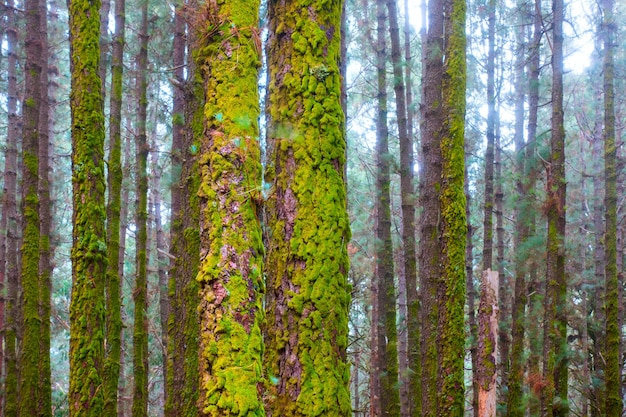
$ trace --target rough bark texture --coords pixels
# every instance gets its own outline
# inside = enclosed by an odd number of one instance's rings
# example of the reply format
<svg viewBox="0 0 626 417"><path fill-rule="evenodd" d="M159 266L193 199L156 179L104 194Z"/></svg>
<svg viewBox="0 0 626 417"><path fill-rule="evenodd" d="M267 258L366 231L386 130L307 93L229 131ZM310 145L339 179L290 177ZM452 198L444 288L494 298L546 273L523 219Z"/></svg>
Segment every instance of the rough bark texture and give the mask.
<svg viewBox="0 0 626 417"><path fill-rule="evenodd" d="M344 118L340 103L340 77L339 70L341 1L333 0L323 4L300 0L274 1L269 2L269 71L268 140L266 181L271 185L267 202L267 313L265 369L269 384L266 393L268 415L312 416L321 415L346 416L352 411L349 396L349 365L346 359L348 336L348 310L350 294L347 282L348 265L347 246L350 234L346 205L344 169L345 155Z"/></svg>
<svg viewBox="0 0 626 417"><path fill-rule="evenodd" d="M562 0L553 0L552 5L553 18L552 45L552 106L550 152L550 157L547 165L546 198L545 208L548 224L546 267L546 295L544 305L545 312L544 337L544 381L546 385L542 393L542 414L552 416L567 416L569 408L567 394L568 364L566 292L567 288L565 273L565 198L566 194L564 141L565 137L563 117L563 32L564 5Z"/></svg>
<svg viewBox="0 0 626 417"><path fill-rule="evenodd" d="M391 233L390 167L393 157L389 152L388 139L386 62L388 58L386 47L387 27L387 17L384 0L378 0L376 4L377 14L377 40L376 45L377 87L376 151L378 168L376 181L377 203L376 226L376 262L375 277L377 288L377 305L379 314L377 322L377 340L375 372L378 374L380 399L380 416L400 416L400 403L398 369L398 337L396 323L396 295L394 281L393 247Z"/></svg>
<svg viewBox="0 0 626 417"><path fill-rule="evenodd" d="M101 416L103 408L102 372L104 355L104 286L106 271L105 205L104 200L105 189L104 168L104 118L102 109L101 82L98 74L99 54L99 13L100 1L71 0L69 4L72 75L70 102L72 113L72 159L73 211L72 280L72 296L70 308L70 387L68 395L71 416Z"/></svg>
<svg viewBox="0 0 626 417"><path fill-rule="evenodd" d="M185 38L185 17L183 5L178 4L174 20L175 33L173 45L174 87L173 117L172 164L171 242L170 251L173 257L169 273L169 288L171 313L168 324L169 344L168 348L167 395L165 413L167 417L182 416L187 417L199 415L197 406L199 377L198 355L200 326L197 310L199 304L198 285L196 280L199 258L199 210L197 192L199 185L198 167L196 160L199 148L197 140L202 134L202 110L203 96L202 87L191 60L185 61L185 51L188 45L193 45L197 34L191 30L188 44ZM186 67L188 79L184 78Z"/></svg>
<svg viewBox="0 0 626 417"><path fill-rule="evenodd" d="M40 107L42 98L41 83L42 64L41 19L38 0L28 0L24 3L26 18L26 32L25 45L26 59L24 73L25 88L23 106L22 183L22 231L23 241L21 249L21 292L23 303L23 319L22 326L23 336L19 362L20 371L19 392L19 415L38 415L43 400L39 386L40 339L41 333L39 266L39 243L40 237L38 181Z"/></svg>
<svg viewBox="0 0 626 417"><path fill-rule="evenodd" d="M442 88L442 110L445 117L442 132L440 144L442 167L440 200L441 216L441 243L440 278L438 283L439 323L439 334L437 338L440 358L437 375L437 416L459 417L464 415L464 360L465 252L467 225L465 216L466 204L464 189L464 148L466 63L465 59L466 43L465 27L466 9L465 0L444 0L444 54Z"/></svg>
<svg viewBox="0 0 626 417"><path fill-rule="evenodd" d="M199 162L201 182L198 194L200 201L200 266L197 279L200 284L200 391L199 406L201 414L214 417L230 415L265 416L261 395L263 342L261 326L264 316L262 297L264 292L262 256L263 246L258 204L262 201L262 179L258 119L260 113L257 83L260 58L258 23L259 3L240 0L227 0L207 6L206 13L214 25L203 39L195 61L203 79L206 102L204 108L204 134L201 141Z"/></svg>
<svg viewBox="0 0 626 417"><path fill-rule="evenodd" d="M148 405L148 330L147 297L147 252L148 186L147 161L149 150L146 125L147 121L148 51L148 0L142 0L141 5L141 26L139 35L140 47L137 59L137 67L136 92L138 101L137 105L136 136L135 144L136 158L135 172L136 184L135 221L136 227L135 244L136 250L135 265L135 284L133 292L134 310L133 341L133 369L134 383L132 413L132 417L139 417L147 415Z"/></svg>
<svg viewBox="0 0 626 417"><path fill-rule="evenodd" d="M18 346L18 246L18 232L19 218L17 208L17 170L18 138L20 134L20 119L17 113L18 92L17 73L17 25L13 0L8 0L7 6L7 103L8 123L4 173L3 212L3 221L6 225L6 262L3 266L5 275L6 289L4 345L5 349L4 365L5 371L5 394L4 415L8 417L17 416L18 408L18 374L17 370Z"/></svg>
<svg viewBox="0 0 626 417"><path fill-rule="evenodd" d="M109 129L109 154L107 164L107 187L108 191L107 210L107 267L105 288L106 294L106 337L107 341L103 379L103 388L105 400L103 416L108 417L117 417L118 409L118 389L121 365L121 333L122 329L121 312L121 278L123 274L123 252L120 254L120 234L126 232L120 229L121 217L121 194L123 174L122 170L121 153L122 144L121 135L122 85L123 77L123 52L125 41L125 0L115 0L115 31L112 48L110 108Z"/></svg>
<svg viewBox="0 0 626 417"><path fill-rule="evenodd" d="M479 310L479 318L478 361L475 378L478 383L479 390L478 395L478 405L476 414L481 417L495 417L496 413L497 371L498 336L498 310L499 276L497 271L485 270L482 275L481 284L481 296Z"/></svg>
<svg viewBox="0 0 626 417"><path fill-rule="evenodd" d="M438 345L437 340L438 318L437 283L439 279L440 247L439 239L440 231L440 205L439 196L442 167L439 143L441 136L440 129L444 119L441 107L441 95L443 68L443 5L442 0L433 0L428 2L428 32L423 36L422 67L422 94L420 130L422 134L421 141L421 154L419 182L419 205L423 208L419 220L420 250L418 259L420 275L420 318L421 326L420 341L422 400L422 410L424 417L436 416L437 410L437 381Z"/></svg>
<svg viewBox="0 0 626 417"><path fill-rule="evenodd" d="M621 370L619 354L620 350L621 329L619 321L619 301L617 259L617 183L616 151L614 85L614 42L615 24L613 12L613 0L603 0L602 5L603 12L604 46L603 79L604 89L604 153L605 167L604 171L605 181L605 232L604 236L605 258L605 292L606 332L606 345L604 355L606 362L605 372L606 378L606 417L618 417L622 415L623 407L621 391Z"/></svg>

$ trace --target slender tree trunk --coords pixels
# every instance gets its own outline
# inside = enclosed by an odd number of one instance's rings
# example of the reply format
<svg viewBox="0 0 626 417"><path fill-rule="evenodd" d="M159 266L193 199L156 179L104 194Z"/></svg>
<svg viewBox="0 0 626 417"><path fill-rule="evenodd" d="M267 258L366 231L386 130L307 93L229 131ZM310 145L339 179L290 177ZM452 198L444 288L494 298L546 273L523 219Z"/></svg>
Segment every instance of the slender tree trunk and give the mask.
<svg viewBox="0 0 626 417"><path fill-rule="evenodd" d="M400 416L400 407L398 361L396 321L396 296L394 282L393 246L391 236L391 206L390 183L390 166L393 156L389 153L388 142L387 95L386 64L388 57L386 50L387 26L387 18L384 0L378 0L376 4L377 14L377 41L376 45L377 67L377 146L377 202L376 235L377 242L376 255L376 270L375 277L377 285L377 303L379 314L377 324L377 350L375 372L377 372L380 383L380 416Z"/></svg>
<svg viewBox="0 0 626 417"><path fill-rule="evenodd" d="M39 408L44 404L39 385L39 371L41 338L40 293L39 271L40 245L39 196L38 192L39 180L39 146L40 108L43 95L41 89L42 58L43 54L39 0L26 0L24 4L27 29L25 43L26 60L24 69L25 79L25 88L23 106L22 183L22 210L23 218L22 229L23 243L21 249L21 292L23 299L23 320L21 324L23 331L23 338L19 361L20 370L19 393L19 415L39 415Z"/></svg>
<svg viewBox="0 0 626 417"><path fill-rule="evenodd" d="M104 397L101 387L104 353L104 285L106 273L105 203L104 198L105 187L104 170L104 117L102 109L101 82L98 72L99 52L98 42L100 1L69 0L69 4L72 75L71 105L72 113L73 228L72 267L72 296L70 308L70 387L68 395L71 416L102 416Z"/></svg>
<svg viewBox="0 0 626 417"><path fill-rule="evenodd" d="M5 263L2 264L6 286L5 316L4 347L4 376L5 380L4 409L4 415L8 417L17 416L18 407L17 338L18 316L17 312L18 276L18 235L17 188L17 144L20 133L20 124L17 112L18 92L17 73L17 24L13 0L8 0L6 16L7 22L7 105L8 123L4 173L4 180L2 220L6 226L6 236Z"/></svg>
<svg viewBox="0 0 626 417"><path fill-rule="evenodd" d="M564 5L562 0L553 0L552 5L553 18L552 55L552 106L550 156L547 166L546 199L546 209L548 224L546 274L546 279L544 353L544 378L546 386L542 393L542 414L550 416L567 416L569 408L567 395L568 367L567 324L566 300L567 286L565 275L565 248L564 244L566 219L565 214L565 199L566 195L564 141L565 136L563 116L563 27Z"/></svg>
<svg viewBox="0 0 626 417"><path fill-rule="evenodd" d="M51 361L50 357L51 339L50 319L51 315L51 299L52 285L51 278L53 269L51 241L52 215L52 208L50 182L50 159L51 139L50 122L49 61L49 56L47 0L38 0L41 30L40 34L42 55L41 56L41 99L39 119L38 191L40 204L39 212L40 220L39 264L38 268L39 278L39 299L38 303L40 322L39 368L38 373L40 400L40 405L38 411L38 416L52 416Z"/></svg>
<svg viewBox="0 0 626 417"><path fill-rule="evenodd" d="M133 363L134 385L132 413L133 417L146 416L148 407L148 328L147 305L147 220L148 214L147 197L148 193L147 160L149 150L146 126L147 119L148 51L148 0L142 0L141 9L140 49L137 58L137 76L136 83L138 103L137 107L136 152L136 194L135 215L136 231L136 270L135 287L133 291L134 309L133 344Z"/></svg>
<svg viewBox="0 0 626 417"><path fill-rule="evenodd" d="M617 260L617 180L616 153L614 87L614 42L615 23L613 13L613 0L604 0L601 5L603 10L604 48L604 61L603 65L604 81L604 151L605 167L604 171L605 181L605 223L604 246L606 251L605 256L605 284L606 342L604 357L606 361L605 373L606 377L606 417L618 417L622 415L623 407L621 392L621 370L619 354L620 350L621 329L619 325L619 300Z"/></svg>
<svg viewBox="0 0 626 417"><path fill-rule="evenodd" d="M464 353L465 259L465 250L467 227L465 215L464 172L464 147L466 68L466 36L465 32L466 6L465 0L444 0L444 54L442 88L442 111L445 118L443 124L440 144L442 165L441 188L439 197L441 212L441 239L440 278L438 283L439 323L439 334L437 339L440 359L437 375L437 416L459 417L464 415Z"/></svg>
<svg viewBox="0 0 626 417"><path fill-rule="evenodd" d="M192 60L185 61L186 46L195 44L196 35L194 31L190 31L188 44L186 40L184 5L180 4L176 10L174 21L175 32L173 47L174 81L172 159L172 216L170 233L171 237L170 251L173 257L169 273L170 313L171 318L168 323L169 344L168 349L168 370L166 416L196 416L199 412L197 407L199 376L199 340L200 326L197 310L199 303L197 277L199 257L199 208L197 194L199 183L197 156L199 146L198 141L203 131L203 87L197 80ZM196 5L195 3L189 5L192 11ZM187 69L187 82L185 78L185 69Z"/></svg>
<svg viewBox="0 0 626 417"><path fill-rule="evenodd" d="M409 130L409 110L407 106L407 90L410 95L410 89L406 87L403 70L402 49L400 41L397 0L386 0L390 24L389 29L391 44L391 57L393 68L393 85L394 89L400 148L400 176L402 219L402 239L404 270L404 278L405 282L401 290L406 293L406 283L416 283L417 279L416 264L415 220L415 193L413 181L414 160L412 136ZM408 416L411 401L408 395L408 383L407 366L408 358L407 347L402 347L400 361L400 378L402 390L401 404L402 416ZM403 336L401 345L407 345L406 336ZM407 319L405 310L403 314L405 324Z"/></svg>
<svg viewBox="0 0 626 417"><path fill-rule="evenodd" d="M265 368L270 384L266 393L268 414L272 416L290 416L321 415L348 416L351 412L349 393L349 366L347 359L349 290L347 285L349 224L346 211L344 118L340 101L340 77L339 73L341 0L333 0L323 5L300 0L269 3L269 39L268 43L269 71L268 140L266 181L272 185L266 204L267 220L267 287L266 308L267 314Z"/></svg>
<svg viewBox="0 0 626 417"><path fill-rule="evenodd" d="M478 354L479 360L475 378L477 379L479 389L477 415L484 417L495 417L496 413L497 374L496 369L497 364L498 342L498 306L499 276L498 271L492 271L488 269L482 273L481 286L482 289L479 310L479 327Z"/></svg>
<svg viewBox="0 0 626 417"><path fill-rule="evenodd" d="M511 326L512 340L510 358L510 368L508 390L508 395L506 401L506 415L510 417L523 417L525 410L522 394L522 389L524 378L524 342L526 323L525 309L528 301L527 294L527 266L529 255L526 243L529 237L529 223L532 216L532 205L528 198L528 168L526 147L531 145L524 141L524 106L525 96L524 77L525 57L524 32L523 25L519 23L519 27L516 33L516 40L518 47L516 52L515 85L516 98L515 103L515 160L517 177L516 184L516 189L519 202L515 214L516 218L514 239L515 255L514 261L515 269L515 278Z"/></svg>
<svg viewBox="0 0 626 417"><path fill-rule="evenodd" d="M103 380L103 388L105 400L104 409L104 417L116 417L118 412L118 392L121 363L121 334L122 330L121 311L121 278L123 274L123 262L124 254L120 250L121 235L126 233L120 228L121 208L122 171L121 158L121 125L123 66L123 52L125 41L125 0L115 0L115 32L112 48L110 110L109 129L109 148L107 186L108 191L107 210L107 256L108 260L106 278L106 333L107 343L105 355L105 364Z"/></svg>
<svg viewBox="0 0 626 417"><path fill-rule="evenodd" d="M408 386L407 391L409 407L408 415L412 417L421 416L422 411L421 402L421 368L419 344L420 337L419 324L419 302L417 288L417 260L415 252L415 204L417 200L416 191L412 183L410 196L413 203L410 207L414 214L406 214L411 220L410 229L413 246L412 252L413 256L413 276L405 275L407 299L407 316L408 372ZM413 100L413 92L411 79L412 63L411 32L411 26L409 16L409 0L404 0L404 7L405 65L406 98L407 116L407 139L409 143L412 156L414 143L414 122L415 112ZM413 176L414 168L412 165L410 169L411 176ZM412 164L415 158L411 157Z"/></svg>
<svg viewBox="0 0 626 417"><path fill-rule="evenodd" d="M532 208L534 203L533 192L535 188L538 171L535 154L537 134L539 98L540 52L543 33L541 1L535 0L534 5L533 28L533 40L530 46L528 90L528 118L526 154L526 172L532 173L527 176L528 180L527 191L529 199L529 239L536 235L536 215ZM528 279L529 325L528 332L529 345L528 378L532 394L529 399L529 413L531 417L540 416L540 397L542 382L542 377L540 369L540 361L542 354L542 329L540 325L543 307L541 301L545 293L545 289L540 282L538 270L538 262L531 257L528 266L529 275Z"/></svg>
<svg viewBox="0 0 626 417"><path fill-rule="evenodd" d="M438 308L437 285L439 278L440 250L440 211L439 192L442 169L441 152L439 145L440 129L444 119L441 104L443 66L443 0L430 0L428 4L428 31L422 35L422 102L420 107L421 115L421 151L422 159L420 165L419 201L422 211L419 222L420 250L418 258L420 274L420 319L421 325L420 352L422 368L421 378L422 392L422 414L426 417L437 416L437 399L438 345L437 340L439 312Z"/></svg>

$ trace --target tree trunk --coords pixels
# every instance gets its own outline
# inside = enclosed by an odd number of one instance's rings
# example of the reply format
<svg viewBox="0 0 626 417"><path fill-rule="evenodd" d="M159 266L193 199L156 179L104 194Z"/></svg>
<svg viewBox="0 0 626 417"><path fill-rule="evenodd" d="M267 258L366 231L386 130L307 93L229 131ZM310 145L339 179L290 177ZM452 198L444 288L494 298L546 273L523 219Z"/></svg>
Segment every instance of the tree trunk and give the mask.
<svg viewBox="0 0 626 417"><path fill-rule="evenodd" d="M180 416L196 416L199 412L197 407L199 376L199 341L200 325L197 310L199 303L197 276L199 258L199 210L197 192L199 185L199 178L197 161L198 141L203 130L203 97L202 86L195 78L195 67L191 59L185 60L185 51L189 45L195 45L197 36L190 26L189 41L186 41L185 4L179 4L176 9L174 21L173 61L174 73L173 103L172 170L171 236L170 251L173 257L169 272L170 318L168 325L169 343L168 347L167 396L165 415L169 417ZM189 6L192 11L198 5L190 2ZM187 80L185 80L185 69L187 69Z"/></svg>
<svg viewBox="0 0 626 417"><path fill-rule="evenodd" d="M258 209L262 196L260 147L257 120L259 115L257 79L261 52L258 43L258 2L251 3L234 0L218 5L208 5L208 16L221 16L218 30L199 36L206 43L196 58L196 65L200 69L206 95L204 129L199 160L201 176L199 196L202 209L200 220L200 271L197 279L200 284L200 374L201 381L199 407L203 415L214 417L239 414L262 416L265 412L261 396L263 343L260 326L263 319L263 290L262 235ZM238 37L233 37L232 28L239 28ZM242 92L233 96L232 91ZM245 8L246 12L234 12Z"/></svg>
<svg viewBox="0 0 626 417"><path fill-rule="evenodd" d="M617 183L615 120L614 87L614 41L615 23L613 13L613 0L604 0L601 5L603 10L604 48L603 79L604 89L604 151L605 167L604 171L605 187L605 232L604 236L605 258L605 301L606 323L606 344L604 354L606 362L605 372L606 378L606 417L618 417L622 415L623 407L621 392L621 370L619 354L620 350L621 330L619 323L619 300L617 260Z"/></svg>
<svg viewBox="0 0 626 417"><path fill-rule="evenodd" d="M442 169L441 152L439 145L439 131L444 119L441 103L443 68L443 0L430 0L428 4L428 32L422 36L422 102L420 107L421 117L420 126L422 159L420 163L419 201L422 211L419 221L420 251L418 256L420 276L420 320L421 324L420 353L422 368L421 376L422 394L422 412L424 417L437 416L437 396L438 348L437 337L439 316L437 294L437 283L439 279L440 247L439 237L440 233L440 211L439 192Z"/></svg>
<svg viewBox="0 0 626 417"><path fill-rule="evenodd" d="M268 414L272 416L289 416L321 415L348 416L351 412L349 393L349 366L347 359L349 290L347 282L348 264L347 245L350 233L346 210L344 118L340 103L340 78L339 73L341 1L334 0L325 4L299 0L269 3L269 37L268 46L269 68L268 139L266 180L272 187L266 203L267 247L266 273L268 294L266 298L267 322L265 368L270 384L266 393Z"/></svg>
<svg viewBox="0 0 626 417"><path fill-rule="evenodd" d="M409 128L409 111L407 104L407 89L404 78L403 65L408 64L402 62L402 51L400 40L398 19L397 0L386 0L390 25L389 29L391 44L391 57L393 68L393 81L400 148L400 176L402 220L402 240L405 284L401 291L405 291L406 283L416 283L417 279L416 266L415 218L415 193L413 181L414 162L412 137ZM408 380L407 369L408 355L406 347L403 347L400 359L400 381L402 389L401 404L402 416L409 416L411 400L408 395ZM405 340L399 345L407 345L406 335L400 340ZM405 310L403 313L405 324L407 319Z"/></svg>
<svg viewBox="0 0 626 417"><path fill-rule="evenodd" d="M133 367L134 385L132 413L133 417L146 416L148 407L148 328L147 305L147 223L148 211L147 198L148 192L147 159L149 151L146 126L147 121L148 49L148 0L141 0L141 26L139 34L140 47L136 65L137 73L136 86L137 92L136 147L136 194L135 213L136 235L136 269L135 286L133 291L134 311L133 342Z"/></svg>
<svg viewBox="0 0 626 417"><path fill-rule="evenodd" d="M564 244L566 220L565 213L565 198L566 194L564 142L565 134L563 119L563 26L564 6L562 0L553 0L552 5L553 12L552 63L552 105L550 155L547 165L546 196L546 209L548 225L547 238L546 283L544 339L544 381L546 386L542 393L542 414L552 416L567 416L569 408L567 393L568 370L567 335L567 305L566 301L567 283L565 275L565 248Z"/></svg>
<svg viewBox="0 0 626 417"><path fill-rule="evenodd" d="M18 92L17 73L17 24L13 0L8 0L6 16L7 21L7 105L8 123L4 173L3 208L2 220L6 226L2 230L6 230L6 248L3 252L6 262L2 264L6 288L4 345L5 392L4 397L4 415L8 417L17 416L18 408L18 369L17 365L18 351L18 314L17 310L18 304L18 232L19 218L17 208L17 157L18 149L17 144L20 133L20 119L17 113Z"/></svg>
<svg viewBox="0 0 626 417"><path fill-rule="evenodd" d="M439 197L441 212L441 241L440 278L438 284L439 322L439 334L437 339L440 359L437 375L437 416L459 417L464 415L464 352L465 260L465 251L467 227L465 215L464 172L464 148L466 65L466 38L465 31L466 5L464 0L444 0L444 52L442 87L442 111L445 118L441 130L441 140L440 144L442 165L441 188Z"/></svg>
<svg viewBox="0 0 626 417"><path fill-rule="evenodd" d="M419 343L420 338L419 323L419 302L417 288L417 261L415 251L415 204L417 200L414 183L412 184L410 197L413 203L410 207L413 211L412 215L407 213L407 218L411 219L410 229L413 248L409 255L413 253L412 266L414 275L410 276L405 273L407 300L407 316L408 372L407 378L408 382L407 393L409 406L408 415L412 417L421 416L422 411L421 402L421 369ZM411 163L410 172L412 177L414 172L413 161L414 131L414 120L415 114L411 76L412 67L411 28L409 16L409 0L404 0L404 5L405 67L406 98L407 116L407 134L411 152Z"/></svg>
<svg viewBox="0 0 626 417"><path fill-rule="evenodd" d="M482 289L479 310L479 316L478 365L475 377L479 387L477 415L481 417L495 417L496 413L497 373L498 335L498 307L499 275L497 271L485 270L482 275L481 284Z"/></svg>
<svg viewBox="0 0 626 417"><path fill-rule="evenodd" d="M106 336L107 344L105 354L105 362L103 380L103 388L105 400L104 407L104 417L116 417L118 412L118 391L121 368L121 334L122 330L121 309L121 278L123 274L123 265L124 253L120 249L121 235L125 233L125 229L121 229L121 195L123 175L121 157L121 122L123 67L123 52L125 41L125 0L115 0L115 31L112 49L110 109L109 130L109 148L107 186L108 191L107 210L107 256L108 260L106 278Z"/></svg>
<svg viewBox="0 0 626 417"><path fill-rule="evenodd" d="M104 286L106 271L106 242L104 226L105 213L104 145L104 117L102 109L101 82L98 72L99 56L98 39L99 35L99 15L100 1L69 0L72 77L71 103L72 114L73 228L72 265L72 296L70 308L70 387L68 395L71 415L102 416L104 397L101 387L104 352Z"/></svg>
<svg viewBox="0 0 626 417"><path fill-rule="evenodd" d="M387 20L384 0L378 0L376 4L377 14L377 41L376 45L377 85L377 110L376 149L378 170L376 184L377 197L376 238L378 243L376 249L376 263L377 303L379 314L377 325L377 351L375 371L380 382L380 416L400 416L399 380L398 375L398 353L397 349L398 337L396 329L396 296L394 282L393 246L391 236L390 166L393 156L389 153L388 140L386 61L388 57L386 50Z"/></svg>

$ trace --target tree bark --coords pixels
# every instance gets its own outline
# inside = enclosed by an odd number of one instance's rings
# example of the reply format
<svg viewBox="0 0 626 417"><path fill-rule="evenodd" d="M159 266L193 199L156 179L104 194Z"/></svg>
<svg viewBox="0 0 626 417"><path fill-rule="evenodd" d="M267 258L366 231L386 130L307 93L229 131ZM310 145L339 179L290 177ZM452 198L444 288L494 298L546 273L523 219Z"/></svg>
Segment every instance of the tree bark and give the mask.
<svg viewBox="0 0 626 417"><path fill-rule="evenodd" d="M147 244L148 190L147 159L149 150L146 125L147 121L148 51L149 36L148 31L148 0L141 0L141 26L139 34L140 47L136 65L137 71L136 86L137 92L136 147L136 164L135 168L136 188L135 218L136 230L135 286L133 291L134 311L133 340L133 369L134 383L132 413L133 417L139 417L147 415L148 407L148 328L147 305Z"/></svg>
<svg viewBox="0 0 626 417"><path fill-rule="evenodd" d="M269 36L268 47L269 67L268 139L266 181L272 184L266 204L267 246L266 348L265 367L270 384L266 393L268 414L275 416L333 415L346 416L351 413L349 394L349 366L347 359L349 290L347 282L348 264L347 245L350 234L346 210L344 117L341 110L339 69L341 0L333 0L323 5L300 0L269 3Z"/></svg>
<svg viewBox="0 0 626 417"><path fill-rule="evenodd" d="M103 408L102 373L104 354L104 286L106 271L105 205L104 152L104 117L102 108L101 81L98 74L99 56L98 38L99 34L99 15L100 1L69 0L72 87L71 94L72 123L73 221L72 272L72 296L70 308L70 387L68 395L71 415L92 416L101 416Z"/></svg>
<svg viewBox="0 0 626 417"><path fill-rule="evenodd" d="M475 377L479 387L477 415L481 417L495 417L496 413L497 373L498 333L498 311L499 275L497 271L485 270L482 275L481 284L482 289L479 310L479 326L478 355L479 359Z"/></svg>
<svg viewBox="0 0 626 417"><path fill-rule="evenodd" d="M116 417L118 413L118 391L121 368L121 334L122 330L121 307L121 279L123 275L123 265L124 255L121 243L121 235L125 233L125 229L121 230L121 204L122 182L123 177L122 166L121 112L123 99L122 95L123 69L123 51L125 43L125 0L115 0L115 33L112 47L109 134L109 154L107 164L108 169L107 184L108 193L107 208L107 257L108 261L106 276L106 336L107 344L105 354L105 360L103 380L103 390L105 399L104 412L104 417Z"/></svg>

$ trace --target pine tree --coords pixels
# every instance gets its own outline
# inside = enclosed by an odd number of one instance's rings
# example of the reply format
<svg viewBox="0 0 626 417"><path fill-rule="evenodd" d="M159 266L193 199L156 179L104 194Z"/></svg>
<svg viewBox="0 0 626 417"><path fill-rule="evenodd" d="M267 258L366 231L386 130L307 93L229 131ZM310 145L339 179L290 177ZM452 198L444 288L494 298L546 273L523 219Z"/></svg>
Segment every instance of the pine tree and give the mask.
<svg viewBox="0 0 626 417"><path fill-rule="evenodd" d="M341 85L339 70L341 1L317 2L290 0L284 2L270 1L269 6L269 55L267 168L265 178L271 185L266 205L267 217L267 325L265 365L269 386L266 393L268 414L274 416L296 416L319 415L348 416L351 411L349 395L349 366L346 359L348 336L348 309L350 296L347 281L348 266L347 245L350 235L346 206L344 170L345 157L344 118L340 103Z"/></svg>
<svg viewBox="0 0 626 417"><path fill-rule="evenodd" d="M103 408L102 372L104 356L104 287L106 271L105 205L104 150L104 120L101 91L101 81L98 74L99 62L99 15L100 1L69 0L72 87L70 97L72 124L73 242L71 255L72 259L72 295L70 309L70 387L68 395L71 416L101 416Z"/></svg>
<svg viewBox="0 0 626 417"><path fill-rule="evenodd" d="M198 194L202 208L200 218L200 265L197 279L200 284L200 391L199 406L201 414L215 417L229 415L265 416L261 397L263 340L260 326L263 319L263 248L259 207L261 199L261 164L258 119L260 112L257 82L260 58L258 19L259 3L239 0L207 5L206 13L214 24L209 33L200 33L201 45L196 60L204 85L206 102L204 108L204 134L201 140L199 163L201 182Z"/></svg>

